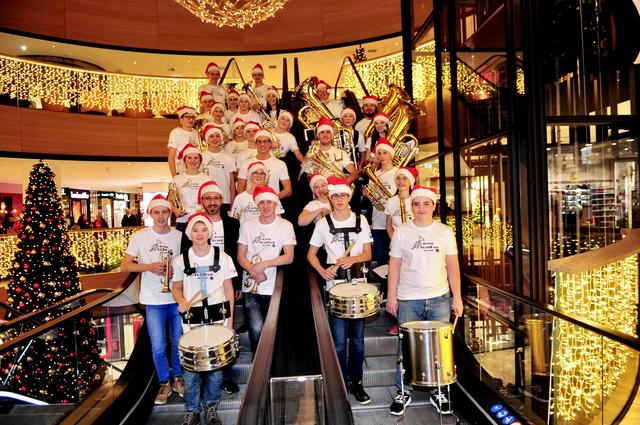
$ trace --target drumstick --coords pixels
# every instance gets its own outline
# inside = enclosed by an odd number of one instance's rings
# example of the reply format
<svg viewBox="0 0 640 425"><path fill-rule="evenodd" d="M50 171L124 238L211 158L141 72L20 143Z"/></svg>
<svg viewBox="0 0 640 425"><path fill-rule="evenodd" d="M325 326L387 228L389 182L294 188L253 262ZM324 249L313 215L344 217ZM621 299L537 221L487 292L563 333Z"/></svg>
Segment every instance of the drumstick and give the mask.
<svg viewBox="0 0 640 425"><path fill-rule="evenodd" d="M187 310L186 308L187 312L193 304L194 300L196 300L200 295L201 294L197 292L192 296L186 304L187 306Z"/></svg>
<svg viewBox="0 0 640 425"><path fill-rule="evenodd" d="M210 292L209 294L202 296L198 298L198 295L200 294L196 294L190 301L187 305L187 311L189 311L191 307L207 298L212 295Z"/></svg>
<svg viewBox="0 0 640 425"><path fill-rule="evenodd" d="M353 241L351 241L345 252L338 260L338 261L345 258L349 256L350 252L354 247L356 243L356 242L355 238ZM336 273L339 267L336 263L330 267L330 270L334 273Z"/></svg>
<svg viewBox="0 0 640 425"><path fill-rule="evenodd" d="M453 324L452 331L452 335L455 331L456 325L459 318L458 314L457 316L456 314L455 317Z"/></svg>

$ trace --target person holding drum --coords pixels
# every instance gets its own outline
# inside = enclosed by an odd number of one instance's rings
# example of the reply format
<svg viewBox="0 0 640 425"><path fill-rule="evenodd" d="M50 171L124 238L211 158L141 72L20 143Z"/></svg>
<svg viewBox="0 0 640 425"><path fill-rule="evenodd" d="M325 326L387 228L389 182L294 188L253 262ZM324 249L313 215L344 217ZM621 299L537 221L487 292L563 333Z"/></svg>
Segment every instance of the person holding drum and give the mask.
<svg viewBox="0 0 640 425"><path fill-rule="evenodd" d="M172 204L159 193L148 203L147 212L153 220L152 226L135 232L131 237L121 265L121 272L141 272L139 302L146 306L146 322L151 342L153 359L160 388L154 403L160 405L165 404L172 391L170 383L170 370L167 355L167 324L170 332L171 360L174 379L173 390L183 397L184 386L178 352L179 339L182 334L181 318L178 312L178 307L169 290L169 282L165 280L171 275L171 270L167 270L167 265L171 265L172 257L178 256L180 249L181 233L169 226Z"/></svg>
<svg viewBox="0 0 640 425"><path fill-rule="evenodd" d="M449 322L452 306L455 316L462 316L463 310L460 287L460 274L455 236L451 228L432 219L438 197L436 189L415 185L410 195L413 220L399 226L395 229L391 242L388 277L387 312L396 317L399 325L412 321L430 321ZM412 400L409 392L402 393L402 372L398 364L396 379L397 394L389 409L391 414L400 416ZM431 402L440 413L450 413L451 409L448 394L436 390L431 392Z"/></svg>
<svg viewBox="0 0 640 425"><path fill-rule="evenodd" d="M237 274L232 258L218 247L209 245L209 239L213 229L213 225L207 213L199 212L190 215L185 232L194 245L174 260L173 267L173 296L178 304L178 311L184 314L183 319L184 338L188 337L192 327L197 331L201 325L222 324L233 330L234 295L232 280ZM200 365L190 365L184 364L184 377L185 391L184 396L186 412L182 425L200 424L200 411L205 410L205 422L210 425L222 424L217 414L217 407L221 397L221 386L223 379L222 369L210 370L200 369ZM211 335L215 336L218 327L210 326L205 329L203 336ZM194 345L203 341L193 341ZM203 383L204 389L200 390Z"/></svg>
<svg viewBox="0 0 640 425"><path fill-rule="evenodd" d="M352 279L365 272L358 268L362 263L371 259L371 244L373 240L366 217L351 211L349 204L352 190L348 180L330 176L328 180L328 191L333 211L317 223L311 238L307 258L310 264L326 281L327 292L337 283L341 282L345 285L351 285ZM371 399L362 386L364 351L364 318L342 319L330 313L329 322L345 385L361 405L370 403ZM318 259L318 251L322 246L326 250L328 267L323 266ZM347 359L347 341L349 346Z"/></svg>
<svg viewBox="0 0 640 425"><path fill-rule="evenodd" d="M279 204L279 199L277 194L270 186L256 186L253 191L254 201L258 208L260 215L256 218L248 220L240 225L240 233L238 241L237 260L241 267L245 270L243 274L243 290L245 298L244 311L249 323L249 336L252 352L255 354L270 302L275 286L277 267L293 263L296 238L292 224L288 221L278 216L276 209Z"/></svg>

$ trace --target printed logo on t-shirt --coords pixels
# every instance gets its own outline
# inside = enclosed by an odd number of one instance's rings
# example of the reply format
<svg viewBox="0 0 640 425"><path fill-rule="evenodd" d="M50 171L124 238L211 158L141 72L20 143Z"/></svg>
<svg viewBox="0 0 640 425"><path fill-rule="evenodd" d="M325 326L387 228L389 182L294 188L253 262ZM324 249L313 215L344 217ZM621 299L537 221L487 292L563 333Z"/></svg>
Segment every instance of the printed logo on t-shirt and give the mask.
<svg viewBox="0 0 640 425"><path fill-rule="evenodd" d="M156 241L152 244L150 249L149 252L158 252L163 253L168 251L169 249L168 245L166 244L162 241L158 239L156 239Z"/></svg>
<svg viewBox="0 0 640 425"><path fill-rule="evenodd" d="M209 269L208 266L212 266L212 264L202 265L207 268L207 271L203 272L197 272L191 275L198 279L203 278L209 278L209 280L214 280L214 277L217 272L213 271L210 267ZM196 269L200 267L198 263L194 262L192 266Z"/></svg>
<svg viewBox="0 0 640 425"><path fill-rule="evenodd" d="M333 244L344 244L344 239L345 241L344 234L345 233L340 232L335 234L334 234L330 243ZM351 242L351 238L349 236L348 240L349 244Z"/></svg>
<svg viewBox="0 0 640 425"><path fill-rule="evenodd" d="M225 167L224 163L219 160L215 158L211 158L205 165L206 168L212 168L225 169Z"/></svg>
<svg viewBox="0 0 640 425"><path fill-rule="evenodd" d="M424 252L439 252L439 248L434 242L430 241L428 241L421 236L419 236L419 237L413 245L411 249L414 250L420 250Z"/></svg>
<svg viewBox="0 0 640 425"><path fill-rule="evenodd" d="M182 185L182 186L183 189L187 188L192 189L197 191L199 189L200 185L201 184L191 179L187 179Z"/></svg>
<svg viewBox="0 0 640 425"><path fill-rule="evenodd" d="M252 240L252 242L253 246L257 248L260 247L270 247L275 248L276 244L274 240L273 240L269 237L265 236L263 232L260 232L258 236Z"/></svg>

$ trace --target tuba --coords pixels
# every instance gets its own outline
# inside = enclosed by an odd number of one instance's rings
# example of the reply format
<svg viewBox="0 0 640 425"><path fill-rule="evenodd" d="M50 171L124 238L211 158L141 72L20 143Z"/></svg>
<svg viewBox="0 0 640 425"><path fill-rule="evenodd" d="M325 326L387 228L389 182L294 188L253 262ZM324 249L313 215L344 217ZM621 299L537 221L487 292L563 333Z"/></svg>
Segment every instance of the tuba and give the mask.
<svg viewBox="0 0 640 425"><path fill-rule="evenodd" d="M373 163L371 163L362 168L362 172L369 178L369 182L367 186L367 190L368 192L367 197L378 211L384 212L385 208L386 202L393 196L380 180L375 173L377 166Z"/></svg>
<svg viewBox="0 0 640 425"><path fill-rule="evenodd" d="M356 151L353 138L353 133L344 128L340 122L336 119L324 103L318 97L314 87L315 83L314 77L310 77L299 84L296 90L297 97L303 106L298 112L297 118L305 128L315 130L317 121L323 116L332 121L336 129L333 139L333 145L347 152L354 164L357 164ZM311 160L309 153L313 150L311 147L306 157Z"/></svg>
<svg viewBox="0 0 640 425"><path fill-rule="evenodd" d="M173 206L183 212L187 211L185 209L183 200L178 187L176 183L175 182L171 182L168 186L168 191L172 198Z"/></svg>
<svg viewBox="0 0 640 425"><path fill-rule="evenodd" d="M394 84L390 84L388 93L381 103L379 110L387 115L391 123L387 137L392 143L402 135L406 131L413 120L424 113L416 106L412 104L409 96L404 89ZM365 139L370 138L375 128L372 120L366 130L364 135Z"/></svg>

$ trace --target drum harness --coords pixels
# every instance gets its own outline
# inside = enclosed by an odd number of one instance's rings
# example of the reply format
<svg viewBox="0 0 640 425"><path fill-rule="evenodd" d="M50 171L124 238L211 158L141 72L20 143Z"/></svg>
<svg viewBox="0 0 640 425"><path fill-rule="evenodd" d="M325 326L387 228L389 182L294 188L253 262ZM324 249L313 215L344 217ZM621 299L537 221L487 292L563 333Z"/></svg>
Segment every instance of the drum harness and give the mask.
<svg viewBox="0 0 640 425"><path fill-rule="evenodd" d="M207 280L206 272L211 272L218 273L221 267L219 263L220 257L220 248L217 246L213 246L214 252L214 257L213 264L208 266L200 266L192 267L189 261L188 250L183 254L184 274L189 276L195 273L199 273L200 292L201 300L203 304L201 316L201 323L210 323L209 312L219 313L210 318L213 321L223 320L226 322L228 313L230 308L230 302L226 301L210 306L208 305ZM184 318L189 326L192 317L194 317L193 308L185 313ZM219 308L216 312L215 308ZM200 307L195 308L199 310Z"/></svg>
<svg viewBox="0 0 640 425"><path fill-rule="evenodd" d="M339 233L343 233L343 240L345 251L349 248L350 241L349 234L352 232L356 234L356 239L358 234L362 231L361 222L361 217L359 213L355 213L356 217L354 227L336 228L331 218L331 215L326 215L325 218L329 227L329 231L333 236ZM354 284L357 282L353 281L352 282L351 271L350 269L345 270L343 269L339 269L338 272L342 271L346 272L346 281ZM366 273L364 269L362 273Z"/></svg>

